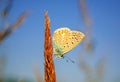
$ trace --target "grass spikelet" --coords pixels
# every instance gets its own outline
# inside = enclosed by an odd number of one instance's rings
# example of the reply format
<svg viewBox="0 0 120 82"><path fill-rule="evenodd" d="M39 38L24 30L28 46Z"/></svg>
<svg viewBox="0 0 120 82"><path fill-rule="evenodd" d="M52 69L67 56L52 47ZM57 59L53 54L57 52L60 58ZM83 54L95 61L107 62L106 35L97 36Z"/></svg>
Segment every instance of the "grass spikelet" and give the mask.
<svg viewBox="0 0 120 82"><path fill-rule="evenodd" d="M45 62L44 67L45 78L45 82L56 82L56 77L54 64L52 56L53 54L52 40L51 34L50 31L50 20L46 11L44 15L45 15L45 34L44 47L44 58Z"/></svg>

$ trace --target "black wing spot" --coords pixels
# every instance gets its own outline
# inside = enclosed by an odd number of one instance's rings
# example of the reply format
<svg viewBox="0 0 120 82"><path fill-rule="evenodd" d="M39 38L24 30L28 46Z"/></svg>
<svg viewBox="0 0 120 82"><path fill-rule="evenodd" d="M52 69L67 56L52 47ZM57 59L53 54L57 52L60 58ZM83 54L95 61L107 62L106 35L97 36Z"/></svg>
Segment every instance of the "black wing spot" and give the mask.
<svg viewBox="0 0 120 82"><path fill-rule="evenodd" d="M76 37L74 38L77 40L78 40Z"/></svg>
<svg viewBox="0 0 120 82"><path fill-rule="evenodd" d="M74 44L74 42L70 42L73 44Z"/></svg>
<svg viewBox="0 0 120 82"><path fill-rule="evenodd" d="M79 42L78 38L75 37L76 41Z"/></svg>

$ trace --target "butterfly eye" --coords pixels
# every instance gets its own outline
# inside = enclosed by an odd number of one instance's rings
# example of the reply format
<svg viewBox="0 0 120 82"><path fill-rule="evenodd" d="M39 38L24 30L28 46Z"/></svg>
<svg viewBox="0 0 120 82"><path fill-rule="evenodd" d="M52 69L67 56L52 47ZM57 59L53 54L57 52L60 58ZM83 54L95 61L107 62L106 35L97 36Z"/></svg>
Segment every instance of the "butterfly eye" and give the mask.
<svg viewBox="0 0 120 82"><path fill-rule="evenodd" d="M74 38L77 40L78 40L76 37Z"/></svg>

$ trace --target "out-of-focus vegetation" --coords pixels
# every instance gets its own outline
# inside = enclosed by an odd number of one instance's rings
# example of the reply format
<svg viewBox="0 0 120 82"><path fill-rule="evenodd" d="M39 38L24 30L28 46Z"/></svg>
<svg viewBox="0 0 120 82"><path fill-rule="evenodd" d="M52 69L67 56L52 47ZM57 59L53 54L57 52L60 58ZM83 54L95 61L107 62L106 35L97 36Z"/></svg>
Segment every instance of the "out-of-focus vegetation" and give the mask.
<svg viewBox="0 0 120 82"><path fill-rule="evenodd" d="M4 39L8 38L8 36L10 36L12 32L20 26L26 18L29 13L30 12L26 11L20 16L19 17L14 24L11 24L10 21L8 21L7 17L9 14L11 10L12 6L13 0L0 0L0 46L1 48L4 41ZM15 77L9 77L5 76L5 66L7 62L7 57L4 55L6 54L0 53L0 82L33 82L33 81L29 79L25 79L19 80L21 78Z"/></svg>
<svg viewBox="0 0 120 82"><path fill-rule="evenodd" d="M14 24L9 24L9 22L10 21L6 20L6 18L9 13L12 6L12 0L8 0L8 4L7 5L0 13L1 14L0 19L0 23L2 23L0 24L2 28L0 30L0 42L1 42L8 36L16 29L22 24L24 20L27 16L29 12L27 11L26 11L18 18ZM2 24L3 23L3 26Z"/></svg>
<svg viewBox="0 0 120 82"><path fill-rule="evenodd" d="M94 63L95 64L96 64L94 67L90 65L89 61L88 63L86 57L92 55L90 54L94 54L95 48L96 44L95 46L94 40L92 34L93 36L93 30L94 28L92 20L90 16L89 9L87 5L86 0L79 0L79 5L80 11L82 15L83 20L86 27L85 28L85 35L86 35L83 46L84 46L85 52L82 52L80 56L80 64L79 64L81 69L82 69L85 74L85 78L86 76L85 81L88 82L103 82L104 80L105 70L105 66L106 60L105 62L105 57L102 57L99 61ZM93 60L93 59L94 58L90 59ZM96 56L95 54L94 56Z"/></svg>

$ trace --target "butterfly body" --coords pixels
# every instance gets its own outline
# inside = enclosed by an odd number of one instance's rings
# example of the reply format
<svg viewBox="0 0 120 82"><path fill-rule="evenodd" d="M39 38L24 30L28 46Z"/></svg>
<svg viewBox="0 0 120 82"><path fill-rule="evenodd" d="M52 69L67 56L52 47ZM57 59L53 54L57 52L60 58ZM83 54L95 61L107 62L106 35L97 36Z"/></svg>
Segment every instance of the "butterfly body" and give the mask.
<svg viewBox="0 0 120 82"><path fill-rule="evenodd" d="M68 28L59 28L61 29L57 29L54 33L53 38L53 51L55 56L59 58L64 58L64 55L68 52L70 51L75 47L81 42L85 35L82 33L78 31L72 31Z"/></svg>

